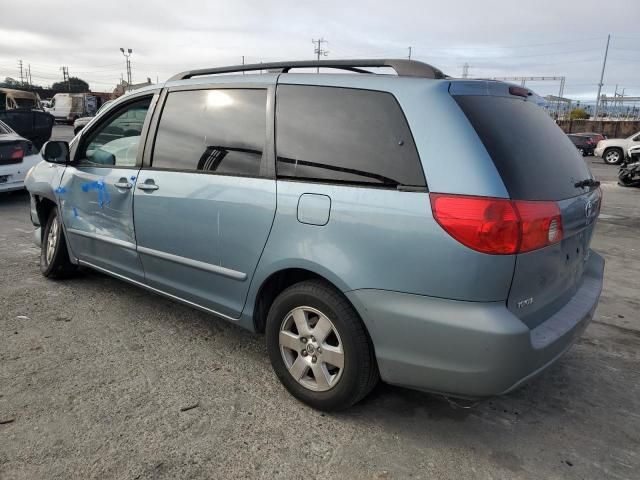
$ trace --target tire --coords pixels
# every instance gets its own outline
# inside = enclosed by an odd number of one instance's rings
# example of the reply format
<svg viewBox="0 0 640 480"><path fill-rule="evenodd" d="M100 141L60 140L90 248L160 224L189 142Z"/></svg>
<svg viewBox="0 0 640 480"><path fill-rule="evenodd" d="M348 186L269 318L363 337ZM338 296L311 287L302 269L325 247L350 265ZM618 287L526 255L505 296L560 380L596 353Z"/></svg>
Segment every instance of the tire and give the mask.
<svg viewBox="0 0 640 480"><path fill-rule="evenodd" d="M616 165L621 163L623 159L623 153L621 149L617 148L610 148L605 150L603 154L603 158L604 162L610 165Z"/></svg>
<svg viewBox="0 0 640 480"><path fill-rule="evenodd" d="M57 209L53 208L51 211L44 230L43 238L41 244L40 267L41 273L46 277L54 279L66 278L76 271L76 266L70 262L63 230L60 222Z"/></svg>
<svg viewBox="0 0 640 480"><path fill-rule="evenodd" d="M366 396L378 382L379 374L372 344L366 329L354 308L342 294L324 281L311 280L295 284L282 292L274 301L267 316L266 331L267 350L274 370L280 381L294 397L316 409L326 411L336 411L350 407Z"/></svg>

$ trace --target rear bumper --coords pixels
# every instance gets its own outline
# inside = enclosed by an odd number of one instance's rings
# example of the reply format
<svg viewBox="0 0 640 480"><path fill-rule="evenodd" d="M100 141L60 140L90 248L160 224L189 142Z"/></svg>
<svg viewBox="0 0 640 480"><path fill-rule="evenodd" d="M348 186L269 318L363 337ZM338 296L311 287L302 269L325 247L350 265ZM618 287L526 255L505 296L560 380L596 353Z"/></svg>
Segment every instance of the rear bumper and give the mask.
<svg viewBox="0 0 640 480"><path fill-rule="evenodd" d="M19 181L12 182L0 183L0 193L5 192L20 190L24 189L25 187L23 180L19 180Z"/></svg>
<svg viewBox="0 0 640 480"><path fill-rule="evenodd" d="M358 290L345 293L362 316L372 338L382 379L389 383L416 389L469 398L485 397L505 393L516 388L544 370L562 355L580 336L591 319L602 289L604 259L599 255L591 251L581 286L567 304L539 326L531 330L507 309L504 302L464 302L379 290Z"/></svg>

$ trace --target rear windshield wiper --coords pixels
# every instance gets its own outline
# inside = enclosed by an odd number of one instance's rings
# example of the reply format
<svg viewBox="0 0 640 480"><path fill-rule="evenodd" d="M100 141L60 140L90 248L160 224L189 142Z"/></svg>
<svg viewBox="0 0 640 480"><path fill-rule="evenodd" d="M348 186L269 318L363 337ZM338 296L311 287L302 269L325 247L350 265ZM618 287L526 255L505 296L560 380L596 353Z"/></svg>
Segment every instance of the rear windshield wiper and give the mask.
<svg viewBox="0 0 640 480"><path fill-rule="evenodd" d="M600 181L595 180L595 179L590 178L588 179L582 180L574 184L574 187L578 188L587 187L596 187L600 186Z"/></svg>

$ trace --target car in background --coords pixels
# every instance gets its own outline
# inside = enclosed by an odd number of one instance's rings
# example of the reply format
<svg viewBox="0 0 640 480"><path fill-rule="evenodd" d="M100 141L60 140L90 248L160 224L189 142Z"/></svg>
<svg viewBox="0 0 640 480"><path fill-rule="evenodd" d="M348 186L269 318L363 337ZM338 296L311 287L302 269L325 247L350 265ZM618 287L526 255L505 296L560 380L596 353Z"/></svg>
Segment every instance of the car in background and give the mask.
<svg viewBox="0 0 640 480"><path fill-rule="evenodd" d="M621 164L625 157L625 153L630 148L637 145L640 145L640 131L628 137L621 139L607 139L599 141L594 151L594 155L603 159L605 163L612 165Z"/></svg>
<svg viewBox="0 0 640 480"><path fill-rule="evenodd" d="M0 110L27 109L42 109L42 106L39 97L36 93L21 90L5 88L0 88Z"/></svg>
<svg viewBox="0 0 640 480"><path fill-rule="evenodd" d="M574 144L581 154L583 156L593 155L596 146L599 141L605 138L603 135L594 133L575 133L567 135Z"/></svg>
<svg viewBox="0 0 640 480"><path fill-rule="evenodd" d="M20 136L5 123L0 120L0 192L4 192L23 189L25 177L27 173L31 168L42 160L37 149L32 142Z"/></svg>
<svg viewBox="0 0 640 480"><path fill-rule="evenodd" d="M73 131L75 136L94 118L110 104L114 101L110 100L102 104L102 105L97 111L95 116L88 116L79 118L74 121L73 126Z"/></svg>

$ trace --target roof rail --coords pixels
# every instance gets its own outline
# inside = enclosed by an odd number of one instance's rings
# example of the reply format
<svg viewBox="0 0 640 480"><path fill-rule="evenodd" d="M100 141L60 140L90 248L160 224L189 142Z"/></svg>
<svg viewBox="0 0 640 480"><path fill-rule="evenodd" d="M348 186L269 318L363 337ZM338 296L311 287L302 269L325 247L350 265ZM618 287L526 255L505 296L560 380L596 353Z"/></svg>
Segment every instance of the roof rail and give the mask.
<svg viewBox="0 0 640 480"><path fill-rule="evenodd" d="M314 60L264 63L240 65L192 70L179 73L171 77L168 81L188 79L192 77L228 73L264 70L274 73L285 73L294 68L328 68L344 70L353 72L370 74L374 73L363 68L384 67L392 68L400 76L440 79L448 78L442 71L428 64L414 60L400 59L358 59L356 60Z"/></svg>

